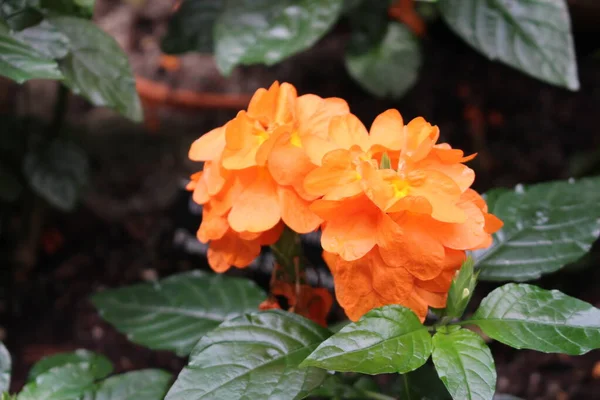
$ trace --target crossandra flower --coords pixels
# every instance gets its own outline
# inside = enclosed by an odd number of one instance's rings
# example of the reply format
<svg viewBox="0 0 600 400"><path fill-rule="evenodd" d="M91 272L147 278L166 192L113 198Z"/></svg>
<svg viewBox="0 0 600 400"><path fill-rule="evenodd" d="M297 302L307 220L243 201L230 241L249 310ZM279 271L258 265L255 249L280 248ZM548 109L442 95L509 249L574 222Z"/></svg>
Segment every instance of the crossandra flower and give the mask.
<svg viewBox="0 0 600 400"><path fill-rule="evenodd" d="M204 170L193 175L187 189L193 190L193 201L203 205L203 220L198 232L198 239L205 243L209 242L208 261L212 268L222 273L232 265L241 268L246 266L260 253L260 246L276 243L284 224L300 234L316 230L322 221L308 206L317 197L306 193L303 186L304 176L317 166L307 157L303 143L313 137L327 138L329 121L334 117L349 114L347 102L336 98L322 98L310 94L298 96L292 84L275 82L269 89L259 89L252 98L247 111L240 111L234 119L202 136L193 143L189 152L190 159L204 162Z"/></svg>
<svg viewBox="0 0 600 400"><path fill-rule="evenodd" d="M351 319L355 320L371 309L388 304L400 304L412 308L421 319L425 318L428 306L440 308L445 306L446 296L453 276L465 258L465 251L488 247L491 243L491 234L502 227L502 222L487 212L485 201L470 187L474 179L474 172L462 163L472 159L446 144L436 144L440 130L418 117L405 125L397 110L388 110L376 118L369 132L355 116L349 114L332 119L327 138L321 139L319 145L310 148L312 160L321 159L320 166L307 174L304 183L306 193L321 197L309 207L323 220L321 244L324 250L324 257L334 276L337 299Z"/></svg>

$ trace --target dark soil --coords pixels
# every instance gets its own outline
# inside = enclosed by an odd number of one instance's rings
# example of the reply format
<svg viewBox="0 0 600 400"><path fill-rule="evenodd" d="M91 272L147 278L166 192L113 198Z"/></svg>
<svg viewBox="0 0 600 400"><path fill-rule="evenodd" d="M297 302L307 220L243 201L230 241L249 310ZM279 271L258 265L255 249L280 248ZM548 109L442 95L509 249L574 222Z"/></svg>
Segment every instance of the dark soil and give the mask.
<svg viewBox="0 0 600 400"><path fill-rule="evenodd" d="M83 131L81 141L94 158L93 182L81 207L74 213L64 214L47 209L36 223L41 229L41 245L32 247L31 266L15 265L5 269L0 288L0 339L5 341L14 358L13 390L19 390L31 365L45 355L83 347L109 356L119 372L150 367L163 368L176 374L186 362L167 352L151 351L128 342L125 337L103 322L87 299L93 293L105 287L116 287L196 268L208 268L193 235L201 219L189 208L189 196L181 189L183 180L197 167L186 161L187 148L194 138L231 118L232 111L158 109L159 131L148 132L102 110L93 110L81 100L71 101L69 123ZM374 100L349 79L340 62L346 33L343 26L321 41L316 48L272 68L256 67L239 69L229 81L218 77L210 58L193 55L184 57L182 71L164 72L157 66L158 40L163 33L170 2L156 1L156 5L140 11L112 0L98 1L98 20L128 51L137 74L188 89L249 93L276 80L294 82L299 92L347 98L353 110L367 125L385 108L399 108L406 120L419 115L440 126L444 142L480 155L472 164L477 173L476 189L482 191L498 186L511 186L520 182L538 182L592 172L599 159L581 165L581 156L600 147L600 137L597 133L597 114L600 101L600 59L591 56L600 44L587 42L599 32L583 22L577 40L581 91L573 93L538 82L506 66L489 62L453 35L441 22L431 26L424 42L424 66L418 83L401 101ZM513 350L498 344L492 344L498 375L498 391L536 400L600 399L600 354L597 350L579 358ZM588 266L547 277L539 284L564 291L600 307L598 256ZM4 225L18 230L31 222L26 203ZM268 277L261 267L234 273L247 275L265 286ZM48 93L48 86L32 84L15 92ZM495 285L482 284L477 291L480 298ZM21 246L22 242L4 237L2 245ZM41 107L33 111L43 118L48 113Z"/></svg>

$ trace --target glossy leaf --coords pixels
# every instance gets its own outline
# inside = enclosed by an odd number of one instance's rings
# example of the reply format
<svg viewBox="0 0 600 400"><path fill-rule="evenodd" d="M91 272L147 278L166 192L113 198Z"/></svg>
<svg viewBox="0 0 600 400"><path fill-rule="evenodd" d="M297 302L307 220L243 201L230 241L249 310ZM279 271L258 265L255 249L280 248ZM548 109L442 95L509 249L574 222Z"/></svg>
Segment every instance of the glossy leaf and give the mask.
<svg viewBox="0 0 600 400"><path fill-rule="evenodd" d="M377 96L382 97L386 96L399 97L408 91L416 82L421 62L421 55L417 39L406 26L395 22L389 22L385 36L380 41L372 43L371 47L365 49L362 39L355 36L351 41L345 56L345 64L349 73L364 89Z"/></svg>
<svg viewBox="0 0 600 400"><path fill-rule="evenodd" d="M296 399L303 398L322 383L328 374L325 370L314 368L298 368L300 362L331 334L328 330L301 316L279 310L247 314L225 322L203 337L191 353L188 366L182 371L166 397L166 400L251 399L267 398Z"/></svg>
<svg viewBox="0 0 600 400"><path fill-rule="evenodd" d="M518 185L514 191L496 191L488 201L490 211L504 222L504 227L494 235L494 244L487 249L475 252L476 268L481 269L479 279L492 280L509 280L524 281L538 278L544 274L556 271L567 264L575 261L588 252L600 233L600 178L595 177L576 180L550 182L527 186Z"/></svg>
<svg viewBox="0 0 600 400"><path fill-rule="evenodd" d="M60 68L65 78L64 83L76 93L81 95L97 106L104 106L113 108L133 121L140 121L142 117L142 111L135 85L135 81L126 55L113 38L98 27L92 22L81 18L61 16L47 18L48 23L69 40L69 53L59 61Z"/></svg>
<svg viewBox="0 0 600 400"><path fill-rule="evenodd" d="M431 337L426 327L422 325L418 318L410 309L397 305L391 305L372 310L366 314L357 322L349 324L320 345L302 364L302 366L312 366L336 371L366 373L364 374L401 373L412 371L425 363L431 354Z"/></svg>
<svg viewBox="0 0 600 400"><path fill-rule="evenodd" d="M63 366L70 364L80 365L84 369L88 370L95 379L101 379L109 375L113 369L112 363L104 356L84 349L80 349L70 353L60 353L46 357L37 362L32 368L29 373L28 380L31 381L53 368Z"/></svg>
<svg viewBox="0 0 600 400"><path fill-rule="evenodd" d="M169 388L172 378L171 374L162 370L150 369L134 371L119 375L113 376L99 383L96 388L85 393L79 400L163 400Z"/></svg>
<svg viewBox="0 0 600 400"><path fill-rule="evenodd" d="M223 10L225 2L221 0L184 0L176 12L170 17L166 36L162 39L162 48L166 53L173 54L178 54L193 51L203 53L212 53L214 46L213 33L216 20Z"/></svg>
<svg viewBox="0 0 600 400"><path fill-rule="evenodd" d="M343 0L228 0L224 11L217 20L215 27L215 54L217 66L223 74L229 75L235 66L257 64L273 65L292 55L310 47L328 31L337 20L342 10Z"/></svg>
<svg viewBox="0 0 600 400"><path fill-rule="evenodd" d="M52 24L46 20L43 20L40 24L23 30L13 35L17 39L28 44L40 53L49 58L58 59L64 58L69 52L70 40Z"/></svg>
<svg viewBox="0 0 600 400"><path fill-rule="evenodd" d="M433 338L433 349L432 356L434 364L439 376L452 396L456 400L492 400L494 394L497 378L494 361L489 349L480 336L473 332L465 329L460 329L449 333L437 332Z"/></svg>
<svg viewBox="0 0 600 400"><path fill-rule="evenodd" d="M38 376L33 381L27 384L17 398L19 400L76 400L88 390L92 389L94 384L95 378L91 370L82 364L68 364L55 367Z"/></svg>
<svg viewBox="0 0 600 400"><path fill-rule="evenodd" d="M6 30L0 29L0 75L13 80L19 84L31 79L62 79L62 75L56 62L40 53L30 46L13 38Z"/></svg>
<svg viewBox="0 0 600 400"><path fill-rule="evenodd" d="M480 307L468 322L478 325L484 333L492 338L515 348L525 348L545 352L553 352L579 355L600 347L600 310L583 301L568 296L556 290L548 291L532 285L522 284L508 284L494 290L482 301Z"/></svg>
<svg viewBox="0 0 600 400"><path fill-rule="evenodd" d="M473 294L477 281L477 275L474 271L474 261L470 256L463 264L451 284L448 294L447 303L445 311L445 316L457 318L461 317Z"/></svg>
<svg viewBox="0 0 600 400"><path fill-rule="evenodd" d="M64 211L70 211L75 207L84 186L88 182L89 168L87 155L77 146L73 143L61 140L55 140L47 146L27 154L24 160L23 169L26 177L34 191L54 206Z"/></svg>
<svg viewBox="0 0 600 400"><path fill-rule="evenodd" d="M469 44L492 60L498 60L546 82L573 90L579 90L579 83L569 15L566 0L541 0L519 1L495 0L439 0L439 8L443 17L451 28Z"/></svg>
<svg viewBox="0 0 600 400"><path fill-rule="evenodd" d="M0 393L9 390L11 376L11 372L12 364L10 354L2 342L0 342Z"/></svg>
<svg viewBox="0 0 600 400"><path fill-rule="evenodd" d="M99 310L103 318L127 335L130 340L153 349L171 350L182 356L187 355L202 336L215 328L222 322L245 313L255 311L266 296L261 289L249 280L205 273L197 271L175 275L156 283L149 283L108 290L95 294L92 298L92 302Z"/></svg>

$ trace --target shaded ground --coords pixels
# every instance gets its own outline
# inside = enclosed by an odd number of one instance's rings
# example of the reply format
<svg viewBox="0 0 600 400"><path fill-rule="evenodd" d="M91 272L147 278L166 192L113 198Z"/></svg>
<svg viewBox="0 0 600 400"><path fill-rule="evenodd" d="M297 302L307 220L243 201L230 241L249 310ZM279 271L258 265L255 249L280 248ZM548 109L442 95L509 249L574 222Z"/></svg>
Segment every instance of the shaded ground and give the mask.
<svg viewBox="0 0 600 400"><path fill-rule="evenodd" d="M168 353L151 351L132 344L101 320L86 298L103 287L115 287L195 268L207 268L204 258L194 252L193 233L200 219L189 210L189 197L180 190L183 181L195 167L185 159L188 146L195 137L232 117L232 111L183 110L165 109L155 111L160 124L157 132L148 133L103 110L92 110L81 101L71 102L69 121L83 129L81 140L93 158L94 176L84 203L75 214L61 214L46 210L42 224L42 245L36 252L34 269L9 271L6 300L0 300L1 333L15 360L13 390L20 388L30 366L44 355L84 347L108 355L120 371L156 366L177 373L186 362ZM348 78L340 62L345 35L343 27L322 41L317 48L273 68L253 67L240 70L228 82L218 77L209 57L185 56L181 72L163 72L158 66L157 39L162 33L169 2L156 1L156 9L136 10L109 0L100 2L99 21L128 51L138 74L173 86L191 89L250 93L276 79L293 82L301 93L309 92L348 99L353 111L367 124L379 113L390 107L398 108L407 119L420 115L440 126L444 140L480 156L472 163L478 175L476 189L483 191L491 187L570 177L575 156L600 148L595 119L600 101L600 60L589 55L595 44L583 43L587 34L578 41L581 92L573 93L547 86L507 67L491 63L465 45L441 24L433 25L424 44L425 64L418 85L399 101L373 100ZM600 355L597 351L580 358L511 350L501 345L491 345L497 363L499 391L531 399L592 399L600 397L600 371L593 372ZM600 273L596 263L583 270L559 273L544 280L542 286L557 288L600 307L600 293L597 289ZM31 95L52 89L47 84L33 84L25 89ZM244 272L265 285L267 276L257 269ZM28 222L15 217L9 220L8 226L19 226ZM41 103L34 111L42 117L48 113ZM493 285L480 285L479 294L485 294Z"/></svg>

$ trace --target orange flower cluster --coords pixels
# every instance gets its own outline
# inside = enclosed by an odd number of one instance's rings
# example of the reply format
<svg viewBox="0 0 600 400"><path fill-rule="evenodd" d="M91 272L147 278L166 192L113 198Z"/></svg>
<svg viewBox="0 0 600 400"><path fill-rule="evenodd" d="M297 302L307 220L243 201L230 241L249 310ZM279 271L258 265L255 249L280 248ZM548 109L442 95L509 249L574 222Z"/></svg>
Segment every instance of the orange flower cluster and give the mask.
<svg viewBox="0 0 600 400"><path fill-rule="evenodd" d="M491 242L491 234L502 226L502 222L488 212L485 202L471 187L475 173L463 164L472 158L446 144L437 144L439 129L419 117L405 124L397 110L388 110L377 117L369 132L356 116L351 114L345 101L335 98L324 99L314 95L298 96L292 85L275 83L268 90L259 89L253 97L247 111L241 111L233 120L199 138L190 148L190 159L205 162L203 171L193 176L190 185L194 200L203 205L203 219L197 238L209 244L208 258L211 267L220 273L232 266L245 267L260 253L260 246L276 243L284 224L300 234L321 228L324 257L334 277L337 299L351 320L356 320L370 309L388 304L399 304L412 308L421 319L425 318L428 307L444 308L450 283L465 257L465 251L487 247Z"/></svg>

